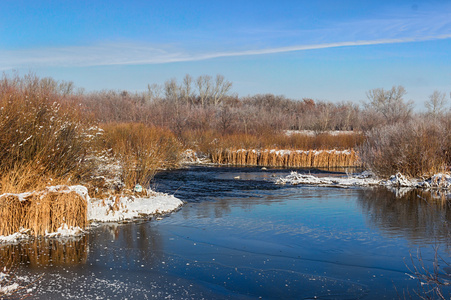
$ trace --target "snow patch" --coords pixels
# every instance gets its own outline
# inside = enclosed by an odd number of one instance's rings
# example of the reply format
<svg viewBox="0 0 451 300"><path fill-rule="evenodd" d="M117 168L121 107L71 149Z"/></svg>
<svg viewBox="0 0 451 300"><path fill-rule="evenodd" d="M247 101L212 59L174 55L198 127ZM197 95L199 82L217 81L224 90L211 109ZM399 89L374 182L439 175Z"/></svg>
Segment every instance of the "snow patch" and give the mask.
<svg viewBox="0 0 451 300"><path fill-rule="evenodd" d="M392 175L389 179L385 181L381 181L381 185L387 186L400 187L414 187L417 185L418 181L414 180L410 180L408 179L400 173L395 174L397 175Z"/></svg>
<svg viewBox="0 0 451 300"><path fill-rule="evenodd" d="M185 165L200 164L210 164L211 162L207 155L202 155L191 149L186 149L182 154L181 159L181 163Z"/></svg>
<svg viewBox="0 0 451 300"><path fill-rule="evenodd" d="M15 243L21 240L26 239L29 237L28 232L30 231L22 228L20 231L10 235L5 236L1 235L0 238L0 244L3 243Z"/></svg>
<svg viewBox="0 0 451 300"><path fill-rule="evenodd" d="M81 228L77 226L72 226L68 227L68 225L64 223L58 228L56 232L52 232L50 233L46 232L45 236L50 238L55 237L71 237L81 235L85 233L85 231Z"/></svg>
<svg viewBox="0 0 451 300"><path fill-rule="evenodd" d="M15 283L13 283L13 284L5 286L0 286L0 295L8 295L15 291L20 287L19 284Z"/></svg>
<svg viewBox="0 0 451 300"><path fill-rule="evenodd" d="M333 136L346 135L358 134L361 132L351 131L344 131L336 130L319 132L312 130L285 130L285 135L289 136L297 134L310 136L314 136L318 134L319 133L325 133Z"/></svg>
<svg viewBox="0 0 451 300"><path fill-rule="evenodd" d="M400 173L393 175L387 180L378 179L372 172L366 171L356 175L348 175L345 177L321 177L293 172L285 177L282 177L276 180L276 184L289 184L293 185L304 184L330 186L344 187L355 186L374 186L378 185L390 188L401 188L408 189L417 188L430 189L451 190L451 176L448 174L436 174L426 180L414 179L409 179Z"/></svg>
<svg viewBox="0 0 451 300"><path fill-rule="evenodd" d="M103 222L113 222L125 220L129 220L140 217L144 215L160 214L172 212L182 206L183 202L175 197L174 196L161 193L155 193L152 195L147 197L123 196L110 197L109 199L91 199L88 204L88 220Z"/></svg>
<svg viewBox="0 0 451 300"><path fill-rule="evenodd" d="M370 186L379 185L380 180L371 177L367 174L358 176L338 177L319 177L311 175L304 174L300 174L296 172L291 172L291 174L283 178L277 179L276 184L289 184L293 185L306 184L326 186L338 186L342 187L359 186Z"/></svg>
<svg viewBox="0 0 451 300"><path fill-rule="evenodd" d="M444 174L440 173L434 175L430 178L424 181L418 183L419 186L425 188L430 188L447 189L451 189L451 176L448 174Z"/></svg>

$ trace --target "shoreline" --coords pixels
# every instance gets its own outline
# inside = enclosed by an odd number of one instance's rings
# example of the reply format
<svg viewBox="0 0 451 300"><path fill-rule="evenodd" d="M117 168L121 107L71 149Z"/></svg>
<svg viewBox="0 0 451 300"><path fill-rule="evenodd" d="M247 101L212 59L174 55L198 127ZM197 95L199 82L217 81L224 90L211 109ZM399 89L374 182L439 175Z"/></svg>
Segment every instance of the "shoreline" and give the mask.
<svg viewBox="0 0 451 300"><path fill-rule="evenodd" d="M88 194L88 189L80 185L76 186L56 186L48 187L46 191L17 194L6 194L0 195L0 198L5 197L17 197L20 203L24 203L31 200L29 197L38 194L44 194L50 192L63 194L74 193L85 203L86 207L85 216L81 216L81 219L85 219L84 226L73 225L69 225L65 222L54 225L57 229L50 232L46 229L44 234L36 234L32 228L21 228L15 232L7 235L0 235L0 244L16 243L29 238L33 237L32 232L35 237L40 236L51 238L61 238L72 237L84 234L92 224L114 222L132 221L145 216L163 215L171 213L178 210L184 203L174 196L163 193L158 193L150 190L146 191L146 195L141 196L133 195L123 195L111 196L106 199L91 198Z"/></svg>

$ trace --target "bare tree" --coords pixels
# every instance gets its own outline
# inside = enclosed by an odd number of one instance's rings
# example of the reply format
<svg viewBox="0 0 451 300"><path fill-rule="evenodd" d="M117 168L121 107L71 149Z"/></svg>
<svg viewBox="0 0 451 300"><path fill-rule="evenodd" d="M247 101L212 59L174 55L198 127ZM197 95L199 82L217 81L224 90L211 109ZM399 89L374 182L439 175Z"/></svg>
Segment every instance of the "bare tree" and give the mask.
<svg viewBox="0 0 451 300"><path fill-rule="evenodd" d="M148 92L147 90L148 96L150 101L158 99L161 97L163 88L161 85L154 83L152 84L148 84L147 89L148 87Z"/></svg>
<svg viewBox="0 0 451 300"><path fill-rule="evenodd" d="M181 91L181 96L183 100L184 100L186 104L192 104L192 100L194 97L194 92L192 87L193 79L189 74L186 74L183 80L183 83L180 89Z"/></svg>
<svg viewBox="0 0 451 300"><path fill-rule="evenodd" d="M200 102L202 106L206 106L208 98L211 96L212 85L211 82L211 76L207 75L202 75L204 76L199 76L196 81L196 85L198 89Z"/></svg>
<svg viewBox="0 0 451 300"><path fill-rule="evenodd" d="M322 102L318 102L316 106L317 106L316 115L316 121L314 125L314 130L317 132L322 132L332 128L330 128L330 123L332 119L332 111L333 105L332 103Z"/></svg>
<svg viewBox="0 0 451 300"><path fill-rule="evenodd" d="M213 90L213 101L215 106L219 106L218 105L226 94L228 93L232 86L232 83L226 80L225 79L223 75L218 74L216 77L215 84Z"/></svg>
<svg viewBox="0 0 451 300"><path fill-rule="evenodd" d="M177 83L177 80L174 78L171 79L166 81L164 85L164 91L166 99L166 100L177 103L180 97L180 88Z"/></svg>
<svg viewBox="0 0 451 300"><path fill-rule="evenodd" d="M63 95L69 95L73 94L75 90L75 86L73 81L66 81L62 80L64 81L59 82L58 87L58 92L62 94Z"/></svg>
<svg viewBox="0 0 451 300"><path fill-rule="evenodd" d="M407 92L403 86L394 86L389 90L385 90L381 88L374 89L367 92L368 103L365 103L365 108L374 110L376 113L380 113L384 118L388 124L392 124L401 121L405 121L410 118L413 107L413 101L404 102L404 97Z"/></svg>
<svg viewBox="0 0 451 300"><path fill-rule="evenodd" d="M425 102L425 105L427 109L429 114L436 116L443 114L447 103L446 94L436 90L429 96L429 100Z"/></svg>
<svg viewBox="0 0 451 300"><path fill-rule="evenodd" d="M216 114L217 127L222 134L225 135L231 128L233 124L234 115L229 106L223 104L219 110Z"/></svg>

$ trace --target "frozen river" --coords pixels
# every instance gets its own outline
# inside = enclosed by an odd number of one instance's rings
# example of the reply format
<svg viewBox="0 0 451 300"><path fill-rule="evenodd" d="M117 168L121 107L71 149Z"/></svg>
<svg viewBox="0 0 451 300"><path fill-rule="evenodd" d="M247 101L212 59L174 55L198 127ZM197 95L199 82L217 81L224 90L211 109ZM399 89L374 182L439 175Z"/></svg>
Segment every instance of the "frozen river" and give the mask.
<svg viewBox="0 0 451 300"><path fill-rule="evenodd" d="M4 257L13 256L20 264L16 274L33 278L45 274L32 285L31 299L256 299L395 299L410 294L414 299L418 290L418 281L410 276L412 267L411 254L416 259L419 250L426 266L432 266L435 250L446 260L450 260L448 222L451 218L450 206L442 199L431 199L429 193L409 192L398 198L386 189L354 188L338 188L311 186L281 186L273 184L274 178L289 174L289 170L263 170L255 168L217 168L194 167L186 169L161 173L154 180L154 189L170 193L187 202L180 210L160 220L145 220L124 224L109 224L94 228L84 237L63 243L53 240L40 240L25 244L0 248ZM445 276L449 269L442 264L441 269ZM320 176L320 171L310 171Z"/></svg>

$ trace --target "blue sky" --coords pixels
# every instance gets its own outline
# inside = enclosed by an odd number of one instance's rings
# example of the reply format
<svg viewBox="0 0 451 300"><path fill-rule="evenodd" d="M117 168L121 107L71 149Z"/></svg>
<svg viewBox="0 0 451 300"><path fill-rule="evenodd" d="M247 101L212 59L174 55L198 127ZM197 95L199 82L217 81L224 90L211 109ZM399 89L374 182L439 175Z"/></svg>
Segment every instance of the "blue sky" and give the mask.
<svg viewBox="0 0 451 300"><path fill-rule="evenodd" d="M222 74L233 83L233 91L242 96L258 93L274 93L297 99L306 97L323 100L360 102L365 99L365 92L374 88L389 88L394 85L404 85L408 92L407 98L414 100L419 108L434 90L450 93L451 84L451 1L384 1L337 1L284 1L135 1L1 0L0 5L0 70L7 73L17 69L22 74L32 71L41 76L50 76L59 80L74 81L77 86L92 90L109 89L139 91L145 90L149 83L161 83L170 78L181 79L187 72L193 76Z"/></svg>

